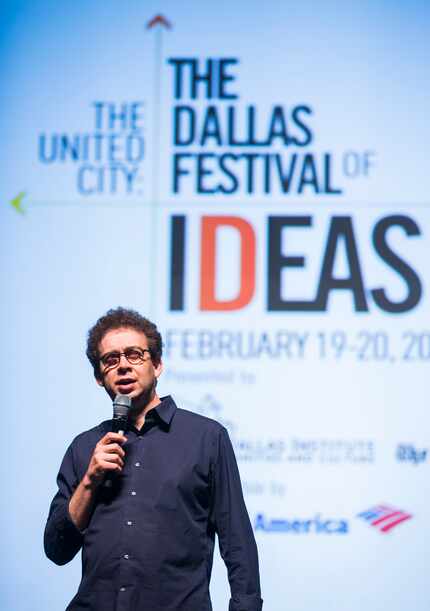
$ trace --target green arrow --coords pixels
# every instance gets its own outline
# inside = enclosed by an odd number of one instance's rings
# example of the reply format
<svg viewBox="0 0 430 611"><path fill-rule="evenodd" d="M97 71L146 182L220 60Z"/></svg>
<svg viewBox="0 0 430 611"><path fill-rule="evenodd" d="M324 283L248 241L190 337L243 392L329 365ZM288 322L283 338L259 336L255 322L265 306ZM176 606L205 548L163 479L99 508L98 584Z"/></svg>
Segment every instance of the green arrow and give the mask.
<svg viewBox="0 0 430 611"><path fill-rule="evenodd" d="M18 213L23 214L25 213L25 211L22 207L22 201L24 197L27 194L24 191L19 193L16 197L10 200L10 203L12 206Z"/></svg>

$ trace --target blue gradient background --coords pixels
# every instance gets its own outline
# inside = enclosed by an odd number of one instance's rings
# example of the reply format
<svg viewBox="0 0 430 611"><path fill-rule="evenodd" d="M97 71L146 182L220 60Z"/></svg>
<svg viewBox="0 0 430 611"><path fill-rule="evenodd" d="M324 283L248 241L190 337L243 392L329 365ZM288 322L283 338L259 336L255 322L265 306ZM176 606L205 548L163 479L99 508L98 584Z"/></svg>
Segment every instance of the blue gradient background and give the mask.
<svg viewBox="0 0 430 611"><path fill-rule="evenodd" d="M2 497L2 538L0 608L5 611L53 610L64 609L80 582L80 558L65 567L56 567L43 556L42 534L60 460L72 437L110 415L110 402L95 385L84 355L85 330L108 308L122 303L152 315L164 331L170 327L276 328L285 325L299 329L386 329L397 336L408 329L429 330L429 240L430 224L428 187L430 6L427 2L264 2L129 2L15 2L2 1L0 25L1 97L0 197L2 296L2 380L4 440L1 465ZM395 445L406 441L429 448L428 361L405 365L305 362L285 365L266 361L248 366L258 378L254 387L181 384L168 371L190 370L205 371L205 363L184 363L174 356L167 360L161 390L193 408L206 392L219 399L226 419L232 417L244 437L265 439L275 435L375 440L376 465L362 466L240 464L243 481L286 483L285 498L246 496L251 518L259 511L274 517L346 516L352 528L344 538L257 533L266 611L386 611L428 611L430 600L428 577L428 491L429 461L417 467L395 463ZM151 234L153 157L150 149L154 116L153 73L154 37L145 28L146 21L161 11L175 26L163 36L163 56L240 57L237 85L243 103L254 103L262 110L272 104L311 103L313 109L314 151L376 150L378 163L372 180L345 182L345 194L337 199L315 195L285 199L269 196L207 197L190 190L175 198L170 188L171 69L163 63L162 80L159 201L154 245ZM377 218L392 213L410 214L419 224L423 235L414 241L396 234L398 249L418 272L425 288L419 307L397 318L373 308L368 315L353 314L349 295L331 299L329 312L315 316L268 314L264 311L266 218L268 214L314 214L314 230L292 246L309 253L309 268L302 277L303 289L315 284L330 214L353 214L365 274L370 286L389 285L393 295L400 296L403 286L397 276L375 259L368 237ZM73 164L41 165L36 158L39 133L89 131L93 128L92 102L144 100L146 142L143 193L127 196L82 196L76 192ZM257 297L242 313L202 314L196 307L198 264L198 227L201 214L242 214L258 231ZM187 213L191 224L187 315L167 312L168 220L171 212ZM385 537L353 518L356 513L384 500L414 513L414 518ZM212 585L214 611L227 609L228 590L224 567L217 558ZM24 189L26 214L19 216L7 202ZM221 263L229 282L228 261L237 261L237 245L232 240ZM216 368L239 368L243 365L217 363Z"/></svg>

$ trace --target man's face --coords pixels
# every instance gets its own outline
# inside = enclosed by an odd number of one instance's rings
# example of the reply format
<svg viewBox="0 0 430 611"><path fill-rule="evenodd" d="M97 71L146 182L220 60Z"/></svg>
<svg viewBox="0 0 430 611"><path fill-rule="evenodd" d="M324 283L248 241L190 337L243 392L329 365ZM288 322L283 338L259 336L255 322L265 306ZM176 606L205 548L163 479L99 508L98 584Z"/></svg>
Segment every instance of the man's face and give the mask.
<svg viewBox="0 0 430 611"><path fill-rule="evenodd" d="M141 403L145 406L152 398L155 388L155 383L162 370L162 364L154 365L148 351L148 342L145 333L132 328L119 328L108 331L102 339L99 345L99 354L104 363L100 362L100 379L97 379L98 384L104 387L112 399L119 393L128 395L132 398L134 406ZM124 352L129 356L131 362L125 357ZM143 360L138 358L139 354L143 354ZM117 364L112 364L108 361L115 363L115 352Z"/></svg>

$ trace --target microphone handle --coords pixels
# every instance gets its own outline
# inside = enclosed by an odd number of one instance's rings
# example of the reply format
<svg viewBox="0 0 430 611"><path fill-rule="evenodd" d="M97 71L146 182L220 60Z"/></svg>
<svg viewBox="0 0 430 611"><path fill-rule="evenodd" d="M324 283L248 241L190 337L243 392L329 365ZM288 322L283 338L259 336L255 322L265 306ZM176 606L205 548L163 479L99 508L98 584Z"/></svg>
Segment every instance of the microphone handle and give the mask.
<svg viewBox="0 0 430 611"><path fill-rule="evenodd" d="M113 432L116 432L120 434L124 435L125 431L127 427L127 419L122 417L118 418L113 418L112 421L112 428Z"/></svg>
<svg viewBox="0 0 430 611"><path fill-rule="evenodd" d="M112 418L112 426L113 432L116 432L122 435L124 435L126 429L127 423L127 419L120 417L122 418ZM114 477L114 474L107 474L104 482L103 483L104 488L112 488L113 482L112 478Z"/></svg>

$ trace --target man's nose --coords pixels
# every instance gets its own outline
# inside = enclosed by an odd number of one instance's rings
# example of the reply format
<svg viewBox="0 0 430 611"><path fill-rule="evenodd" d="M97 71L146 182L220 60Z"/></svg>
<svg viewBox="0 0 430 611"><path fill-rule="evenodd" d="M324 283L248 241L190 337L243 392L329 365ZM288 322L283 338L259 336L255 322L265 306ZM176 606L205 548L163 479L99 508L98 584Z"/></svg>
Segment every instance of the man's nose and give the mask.
<svg viewBox="0 0 430 611"><path fill-rule="evenodd" d="M130 367L130 364L123 353L121 354L120 355L120 359L118 365L118 370L131 368Z"/></svg>

